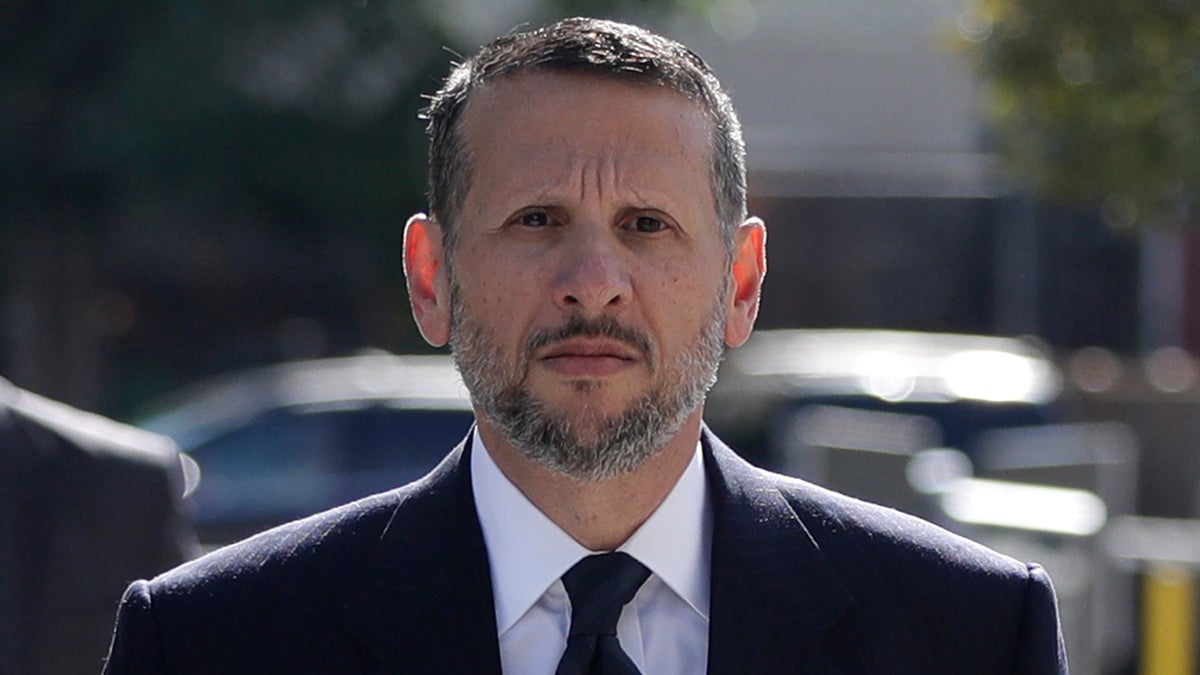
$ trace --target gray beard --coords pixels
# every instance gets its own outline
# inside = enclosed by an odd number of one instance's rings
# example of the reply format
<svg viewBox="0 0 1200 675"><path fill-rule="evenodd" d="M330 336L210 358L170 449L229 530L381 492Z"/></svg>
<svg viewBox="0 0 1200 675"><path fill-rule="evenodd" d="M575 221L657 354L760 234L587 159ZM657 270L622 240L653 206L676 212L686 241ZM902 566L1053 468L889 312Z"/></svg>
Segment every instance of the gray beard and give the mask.
<svg viewBox="0 0 1200 675"><path fill-rule="evenodd" d="M494 341L462 309L457 286L451 282L452 325L451 342L452 354L474 403L517 451L530 461L580 482L594 482L631 472L660 451L701 404L716 378L716 370L724 351L723 292L693 345L667 366L653 389L616 415L601 417L586 410L573 417L552 411L546 402L533 396L524 385L530 356L538 348L573 335L602 335L616 338L638 347L647 363L654 363L649 337L620 325L610 317L588 322L575 315L562 329L540 332L528 338L516 363L505 369L505 361ZM582 390L594 385L584 382L577 385Z"/></svg>

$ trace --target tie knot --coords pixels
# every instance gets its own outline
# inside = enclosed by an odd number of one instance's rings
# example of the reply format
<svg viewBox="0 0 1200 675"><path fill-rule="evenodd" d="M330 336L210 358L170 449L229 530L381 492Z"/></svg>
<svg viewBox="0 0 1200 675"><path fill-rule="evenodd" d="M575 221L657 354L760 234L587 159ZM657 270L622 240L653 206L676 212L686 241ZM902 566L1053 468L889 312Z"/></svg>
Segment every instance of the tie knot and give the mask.
<svg viewBox="0 0 1200 675"><path fill-rule="evenodd" d="M623 607L633 598L650 573L646 567L625 553L617 552L588 556L577 563L561 577L571 601L571 622L570 635L613 635Z"/></svg>

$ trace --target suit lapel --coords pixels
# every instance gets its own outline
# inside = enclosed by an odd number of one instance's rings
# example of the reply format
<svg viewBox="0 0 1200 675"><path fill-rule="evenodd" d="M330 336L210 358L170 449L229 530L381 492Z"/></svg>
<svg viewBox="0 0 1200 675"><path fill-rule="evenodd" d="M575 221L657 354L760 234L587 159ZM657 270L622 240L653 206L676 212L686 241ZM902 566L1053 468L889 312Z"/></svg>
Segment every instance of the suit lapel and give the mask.
<svg viewBox="0 0 1200 675"><path fill-rule="evenodd" d="M703 439L706 467L714 508L709 657L709 673L804 672L815 670L822 640L853 600L799 518L769 477L743 461L706 430Z"/></svg>
<svg viewBox="0 0 1200 675"><path fill-rule="evenodd" d="M470 479L469 437L430 474L415 485L400 491L393 517L361 571L359 584L349 592L342 609L342 624L380 660L381 672L445 672L500 673L500 663L491 580L485 545L475 511Z"/></svg>
<svg viewBox="0 0 1200 675"><path fill-rule="evenodd" d="M490 573L485 545L475 511L468 461L469 447L457 447L432 473L417 484L398 492L393 518L362 566L359 582L347 592L340 619L347 630L379 659L381 672L447 672L500 673L500 665ZM853 601L796 514L771 480L742 460L706 430L703 440L706 470L713 498L713 546L710 617L709 674L814 670L823 638Z"/></svg>

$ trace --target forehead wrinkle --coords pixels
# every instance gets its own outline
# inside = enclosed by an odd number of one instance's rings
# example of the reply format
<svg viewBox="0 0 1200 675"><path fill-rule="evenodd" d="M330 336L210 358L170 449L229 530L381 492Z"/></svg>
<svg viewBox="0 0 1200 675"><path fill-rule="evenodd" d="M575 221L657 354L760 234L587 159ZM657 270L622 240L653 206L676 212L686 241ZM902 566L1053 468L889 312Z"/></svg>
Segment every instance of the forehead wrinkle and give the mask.
<svg viewBox="0 0 1200 675"><path fill-rule="evenodd" d="M640 208L645 207L650 207L667 208L669 205L663 203L663 198L653 195L649 195L637 185L630 185L629 192L633 197L629 206Z"/></svg>
<svg viewBox="0 0 1200 675"><path fill-rule="evenodd" d="M598 153L568 147L568 151L546 158L540 163L544 170L533 172L510 172L500 174L501 179L492 183L487 191L497 202L567 206L572 203L585 204L619 200L622 207L644 208L653 207L673 213L683 206L666 185L656 186L668 171L657 159L634 153L621 153L625 158L610 150ZM524 157L530 157L535 148L531 147L528 152L517 152Z"/></svg>
<svg viewBox="0 0 1200 675"><path fill-rule="evenodd" d="M572 173L577 173L579 184L579 195L581 202L586 203L594 189L594 199L603 202L609 193L619 194L620 188L620 174L619 163L611 150L595 154L575 159L579 169L572 169Z"/></svg>

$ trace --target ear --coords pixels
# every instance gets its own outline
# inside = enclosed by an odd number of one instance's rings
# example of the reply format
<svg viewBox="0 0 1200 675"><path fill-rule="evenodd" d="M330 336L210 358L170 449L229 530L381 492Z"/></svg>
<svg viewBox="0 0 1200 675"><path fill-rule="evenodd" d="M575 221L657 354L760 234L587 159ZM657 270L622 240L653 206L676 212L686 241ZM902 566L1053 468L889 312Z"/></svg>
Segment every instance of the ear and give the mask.
<svg viewBox="0 0 1200 675"><path fill-rule="evenodd" d="M731 285L726 302L725 343L731 347L740 346L750 337L757 316L762 285L766 272L765 244L766 240L766 226L760 218L752 217L739 226L735 234L731 268Z"/></svg>
<svg viewBox="0 0 1200 675"><path fill-rule="evenodd" d="M450 309L449 284L445 273L441 226L433 219L419 212L408 219L404 233L404 270L413 316L424 339L432 346L439 347L447 343L450 333Z"/></svg>

